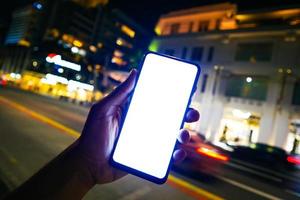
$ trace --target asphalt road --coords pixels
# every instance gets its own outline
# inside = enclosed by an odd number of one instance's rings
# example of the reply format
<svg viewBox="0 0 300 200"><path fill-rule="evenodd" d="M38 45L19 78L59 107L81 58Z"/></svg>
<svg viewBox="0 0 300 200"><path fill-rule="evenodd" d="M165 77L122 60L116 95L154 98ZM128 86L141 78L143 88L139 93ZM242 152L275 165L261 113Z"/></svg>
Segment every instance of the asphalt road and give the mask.
<svg viewBox="0 0 300 200"><path fill-rule="evenodd" d="M75 132L81 132L86 117L88 113L89 108L74 104L13 89L7 89L0 88L0 191L11 190L18 186L48 162L62 151L76 139L73 134L68 134L59 126L67 127ZM222 174L218 174L213 178L208 178L195 174L183 173L180 171L172 172L170 178L166 184L159 186L131 175L129 175L122 179L111 184L101 185L95 187L86 195L85 199L241 199L245 200L249 199L300 199L300 195L297 191L293 191L285 187L280 179L267 177L263 178L255 173L245 172L242 166L234 164L225 167Z"/></svg>

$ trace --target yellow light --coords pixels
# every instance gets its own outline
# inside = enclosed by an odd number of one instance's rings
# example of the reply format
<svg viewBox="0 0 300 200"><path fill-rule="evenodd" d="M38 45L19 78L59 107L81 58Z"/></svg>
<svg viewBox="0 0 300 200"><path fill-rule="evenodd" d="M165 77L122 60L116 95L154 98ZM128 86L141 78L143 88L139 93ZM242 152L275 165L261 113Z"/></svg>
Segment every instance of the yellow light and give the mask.
<svg viewBox="0 0 300 200"><path fill-rule="evenodd" d="M117 50L115 50L113 54L114 54L114 56L118 57L122 57L124 55L121 51Z"/></svg>
<svg viewBox="0 0 300 200"><path fill-rule="evenodd" d="M291 69L287 69L286 71L289 75L290 73L291 75L292 71Z"/></svg>
<svg viewBox="0 0 300 200"><path fill-rule="evenodd" d="M74 41L74 37L72 35L64 34L63 33L62 38L63 40L68 43L72 43Z"/></svg>
<svg viewBox="0 0 300 200"><path fill-rule="evenodd" d="M300 19L297 19L292 21L291 20L290 25L295 25L300 24Z"/></svg>
<svg viewBox="0 0 300 200"><path fill-rule="evenodd" d="M162 32L160 27L158 25L154 30L157 35L161 35Z"/></svg>
<svg viewBox="0 0 300 200"><path fill-rule="evenodd" d="M95 68L98 72L101 68L101 65L97 64L96 63Z"/></svg>
<svg viewBox="0 0 300 200"><path fill-rule="evenodd" d="M98 48L102 48L103 47L103 43L99 42L97 45Z"/></svg>
<svg viewBox="0 0 300 200"><path fill-rule="evenodd" d="M22 39L17 43L21 46L25 46L28 47L30 46L30 42L24 39Z"/></svg>
<svg viewBox="0 0 300 200"><path fill-rule="evenodd" d="M123 32L129 36L129 37L134 38L135 34L135 31L128 27L129 26L123 25L121 27L122 32Z"/></svg>
<svg viewBox="0 0 300 200"><path fill-rule="evenodd" d="M123 44L123 43L122 39L118 38L116 42L116 44L118 44L120 46L124 45Z"/></svg>
<svg viewBox="0 0 300 200"><path fill-rule="evenodd" d="M34 67L37 67L38 64L37 61L33 61L32 64Z"/></svg>
<svg viewBox="0 0 300 200"><path fill-rule="evenodd" d="M82 47L83 45L83 43L82 42L78 40L74 40L73 43L74 46L78 47Z"/></svg>
<svg viewBox="0 0 300 200"><path fill-rule="evenodd" d="M90 65L88 65L87 68L89 72L92 72L93 70L92 66Z"/></svg>
<svg viewBox="0 0 300 200"><path fill-rule="evenodd" d="M114 56L111 61L111 62L116 64L119 65L126 65L127 63L125 61L124 62L122 58L116 57Z"/></svg>
<svg viewBox="0 0 300 200"><path fill-rule="evenodd" d="M50 30L50 33L53 37L58 38L59 36L59 31L56 29L54 28Z"/></svg>
<svg viewBox="0 0 300 200"><path fill-rule="evenodd" d="M96 52L97 50L97 49L94 45L90 45L89 48L91 52Z"/></svg>
<svg viewBox="0 0 300 200"><path fill-rule="evenodd" d="M69 38L67 34L63 34L62 39L65 41L69 40L67 39Z"/></svg>
<svg viewBox="0 0 300 200"><path fill-rule="evenodd" d="M116 44L120 46L124 46L130 48L132 48L132 44L131 44L125 40L121 38L119 38L116 40Z"/></svg>

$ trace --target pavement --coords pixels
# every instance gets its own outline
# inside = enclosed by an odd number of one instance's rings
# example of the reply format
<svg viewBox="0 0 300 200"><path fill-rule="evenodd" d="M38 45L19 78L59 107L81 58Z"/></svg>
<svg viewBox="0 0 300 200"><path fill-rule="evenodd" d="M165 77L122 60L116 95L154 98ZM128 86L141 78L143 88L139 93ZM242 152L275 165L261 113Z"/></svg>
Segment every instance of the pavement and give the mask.
<svg viewBox="0 0 300 200"><path fill-rule="evenodd" d="M41 96L16 89L6 88L0 88L0 196L12 190L21 184L43 166L61 152L69 145L76 140L82 130L89 108L47 97ZM172 171L166 184L161 185L157 185L134 176L129 175L122 179L111 184L99 185L95 187L86 195L84 199L199 199L300 199L300 195L298 191L294 191L284 187L282 180L278 179L273 180L259 176L258 174L247 172L239 165L235 164L237 166L225 166L222 174L217 174L213 177L208 178L199 174L192 174L180 171Z"/></svg>

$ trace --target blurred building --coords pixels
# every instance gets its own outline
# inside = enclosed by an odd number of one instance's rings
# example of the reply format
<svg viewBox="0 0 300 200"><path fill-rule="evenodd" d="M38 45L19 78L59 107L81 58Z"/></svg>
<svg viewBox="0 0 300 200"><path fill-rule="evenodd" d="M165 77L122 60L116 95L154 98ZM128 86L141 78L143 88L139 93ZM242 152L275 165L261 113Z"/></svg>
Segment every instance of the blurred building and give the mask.
<svg viewBox="0 0 300 200"><path fill-rule="evenodd" d="M161 16L155 29L158 36L154 39L149 47L150 50L189 60L198 63L202 70L197 91L194 98L193 105L199 109L201 114L201 122L192 127L214 141L224 140L232 144L248 145L254 142L260 142L282 147L290 151L295 148L300 135L300 59L299 55L300 49L300 7L292 7L272 8L265 10L258 10L246 12L239 12L236 4L222 3L171 12Z"/></svg>
<svg viewBox="0 0 300 200"><path fill-rule="evenodd" d="M150 35L140 26L119 10L111 10L107 4L108 1L76 1L66 0L62 1L58 0L48 1L47 0L35 2L29 6L18 9L14 12L12 22L8 33L5 40L5 47L1 49L0 62L0 72L7 74L23 74L21 87L31 90L57 96L65 96L75 98L88 95L81 95L85 92L90 93L95 89L104 91L108 90L124 79L130 69L135 66L148 46L150 39ZM69 87L69 81L74 81L76 86ZM81 90L80 95L77 94L79 89Z"/></svg>

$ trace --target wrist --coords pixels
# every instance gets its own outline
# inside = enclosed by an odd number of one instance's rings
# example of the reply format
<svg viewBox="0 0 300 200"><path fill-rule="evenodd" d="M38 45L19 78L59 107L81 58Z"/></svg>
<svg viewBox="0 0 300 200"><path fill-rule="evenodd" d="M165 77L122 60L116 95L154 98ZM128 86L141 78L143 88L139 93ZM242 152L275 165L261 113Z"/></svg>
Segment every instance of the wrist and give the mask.
<svg viewBox="0 0 300 200"><path fill-rule="evenodd" d="M69 150L71 160L72 160L71 164L75 169L75 173L78 180L86 188L91 189L95 184L96 186L96 181L93 175L92 170L89 164L90 161L89 161L81 150L77 141L71 146L70 152Z"/></svg>

